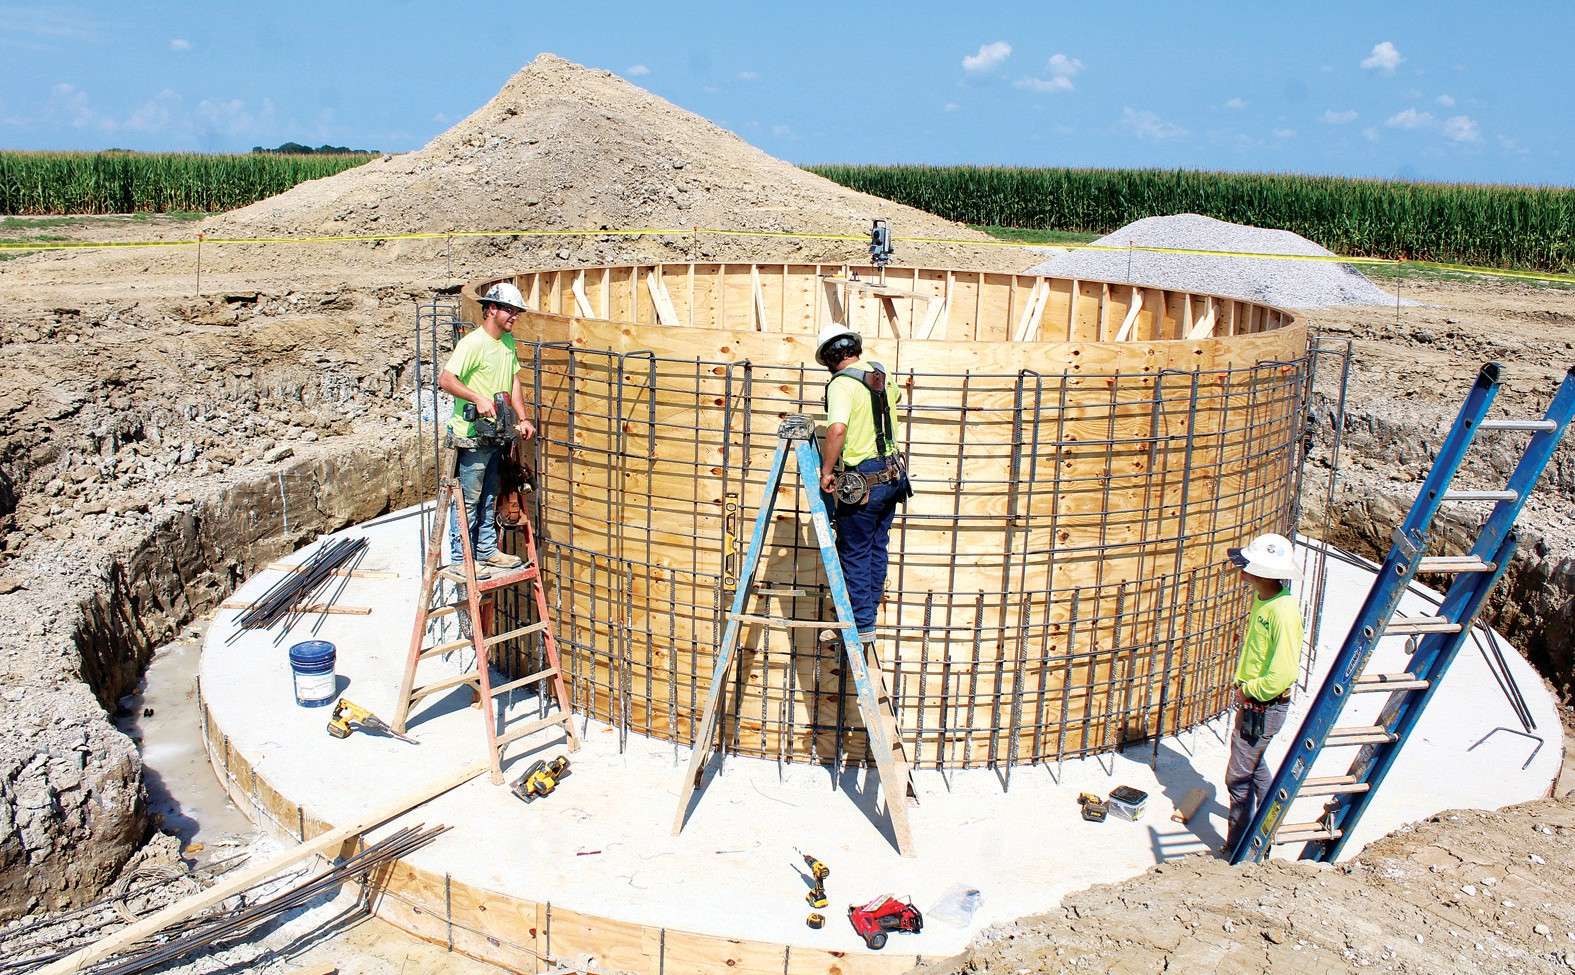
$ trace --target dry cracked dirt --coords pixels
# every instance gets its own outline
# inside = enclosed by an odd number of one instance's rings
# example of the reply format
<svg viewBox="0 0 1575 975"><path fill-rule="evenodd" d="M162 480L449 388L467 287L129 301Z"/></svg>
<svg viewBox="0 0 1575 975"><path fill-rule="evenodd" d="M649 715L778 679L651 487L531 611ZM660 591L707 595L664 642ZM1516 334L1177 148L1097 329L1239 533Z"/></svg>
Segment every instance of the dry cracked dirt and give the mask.
<svg viewBox="0 0 1575 975"><path fill-rule="evenodd" d="M51 254L0 262L0 817L0 923L16 923L98 899L153 836L138 749L111 720L157 647L210 610L258 567L328 532L419 499L425 487L412 402L414 308L477 274L532 266L716 258L725 246L712 239L591 237L261 248L234 245L206 249L199 296L191 249ZM1575 966L1570 800L1553 798L1507 811L1449 813L1384 840L1334 870L1280 862L1239 872L1199 858L1168 864L1131 881L1071 896L1060 914L990 932L967 954L929 971L1228 970L1561 971ZM631 221L857 231L871 216L889 216L898 232L967 238L972 231L845 190L758 153L738 138L610 76L544 57L522 71L498 97L424 150L300 188L209 224L223 233L451 229L491 213L491 226L608 227ZM1508 367L1504 412L1538 411L1560 375L1575 362L1575 291L1518 284L1408 279L1402 287L1416 307L1315 310L1306 317L1329 339L1355 348L1333 507L1310 489L1302 527L1363 555L1379 555L1476 369L1490 359ZM1575 448L1563 447L1523 521L1525 542L1490 615L1567 703L1573 691L1570 631L1575 624ZM1018 271L1038 259L1006 249L954 246L900 251L899 262ZM856 259L856 244L754 241L726 251L736 260ZM190 235L192 225L149 220L126 229L93 221L49 232L78 237ZM1317 445L1308 482L1327 474L1333 385L1313 404ZM1514 454L1504 446L1481 452L1483 485L1501 480ZM1446 525L1455 542L1474 526L1469 511Z"/></svg>

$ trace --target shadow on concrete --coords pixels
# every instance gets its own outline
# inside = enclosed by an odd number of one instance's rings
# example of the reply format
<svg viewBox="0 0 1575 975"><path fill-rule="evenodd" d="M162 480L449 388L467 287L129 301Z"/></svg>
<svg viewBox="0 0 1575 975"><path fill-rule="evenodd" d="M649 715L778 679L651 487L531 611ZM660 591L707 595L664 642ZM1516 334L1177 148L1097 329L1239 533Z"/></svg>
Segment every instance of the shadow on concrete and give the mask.
<svg viewBox="0 0 1575 975"><path fill-rule="evenodd" d="M1224 815L1226 808L1219 798L1220 787L1197 772L1186 755L1176 747L1174 740L1166 738L1160 742L1155 773L1169 807L1179 806L1188 793L1197 788L1205 790L1205 799L1185 825L1166 818L1163 823L1149 823L1150 845L1156 862L1162 862L1193 853L1215 851L1224 843L1224 838L1213 826L1213 815ZM1158 817L1157 811L1150 811L1146 818Z"/></svg>

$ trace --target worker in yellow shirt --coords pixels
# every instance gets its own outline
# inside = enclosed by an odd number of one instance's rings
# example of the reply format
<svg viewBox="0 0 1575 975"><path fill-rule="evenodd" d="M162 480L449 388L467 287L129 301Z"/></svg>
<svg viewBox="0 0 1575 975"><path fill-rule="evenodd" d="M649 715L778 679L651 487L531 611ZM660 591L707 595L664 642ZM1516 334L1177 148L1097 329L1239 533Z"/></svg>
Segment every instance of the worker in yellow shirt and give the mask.
<svg viewBox="0 0 1575 975"><path fill-rule="evenodd" d="M836 546L861 641L874 642L877 611L882 598L889 560L889 534L897 506L912 495L904 459L898 449L896 406L902 395L881 364L862 362L862 336L845 326L832 324L823 329L817 342L816 359L832 373L825 390L827 418L820 475L822 491L835 497Z"/></svg>
<svg viewBox="0 0 1575 975"><path fill-rule="evenodd" d="M1292 544L1282 535L1270 533L1255 537L1246 547L1229 549L1228 554L1254 592L1234 679L1238 709L1231 739L1226 781L1230 801L1225 856L1229 856L1258 808L1267 798L1272 773L1263 758L1270 741L1285 723L1293 685L1298 677L1303 640L1302 615L1290 587L1297 573Z"/></svg>
<svg viewBox="0 0 1575 975"><path fill-rule="evenodd" d="M466 512L468 533L478 577L522 567L522 559L497 549L495 506L500 487L502 455L512 447L512 435L529 440L535 429L524 417L525 407L512 325L524 306L522 295L513 283L501 282L493 285L481 296L482 322L459 341L439 376L439 387L453 397L453 412L448 425L449 442L456 450L456 470ZM498 433L495 397L504 393L517 419L510 437L486 436L465 414L467 406L473 406L475 418L491 421L486 425ZM451 561L457 565L463 560L457 513L450 514Z"/></svg>

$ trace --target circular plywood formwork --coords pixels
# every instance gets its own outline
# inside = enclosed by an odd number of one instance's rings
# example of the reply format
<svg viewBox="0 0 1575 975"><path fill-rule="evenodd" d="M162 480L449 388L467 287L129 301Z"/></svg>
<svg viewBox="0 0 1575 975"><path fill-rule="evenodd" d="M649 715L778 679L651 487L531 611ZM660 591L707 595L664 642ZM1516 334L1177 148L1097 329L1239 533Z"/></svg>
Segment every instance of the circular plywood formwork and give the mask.
<svg viewBox="0 0 1575 975"><path fill-rule="evenodd" d="M917 495L896 517L878 647L911 759L919 767L1010 766L1102 751L1199 723L1224 709L1246 595L1224 553L1260 532L1291 528L1308 361L1306 329L1290 312L1246 301L1107 283L948 270L876 270L846 266L699 264L532 271L512 276L531 308L516 322L528 399L535 400L542 557L553 587L555 619L575 706L627 732L690 744L783 416L822 412L825 371L813 363L813 336L825 322L845 322L865 336L866 357L886 364L903 388L900 435ZM862 760L866 743L837 646L818 646L816 628L747 625L724 705L722 740L727 751L787 761ZM772 594L757 597L750 614L779 621L834 619L797 478L785 482L757 580ZM506 647L501 664L522 672L538 665L539 647ZM463 289L463 317L477 321L486 278Z"/></svg>

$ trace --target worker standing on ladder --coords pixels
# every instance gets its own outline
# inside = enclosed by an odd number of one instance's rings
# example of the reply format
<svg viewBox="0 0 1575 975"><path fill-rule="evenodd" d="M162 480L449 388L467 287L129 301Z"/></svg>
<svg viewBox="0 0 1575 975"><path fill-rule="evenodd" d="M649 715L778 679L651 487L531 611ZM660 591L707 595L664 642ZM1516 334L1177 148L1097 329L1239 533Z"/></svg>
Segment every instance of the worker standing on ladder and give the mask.
<svg viewBox="0 0 1575 975"><path fill-rule="evenodd" d="M833 374L825 389L827 423L820 475L821 490L835 497L836 545L860 639L867 644L874 642L876 618L887 574L889 533L897 506L912 495L904 461L898 450L896 406L902 395L880 363L863 363L861 335L840 324L824 327L817 342L816 359Z"/></svg>
<svg viewBox="0 0 1575 975"><path fill-rule="evenodd" d="M1253 590L1252 604L1235 673L1237 714L1231 739L1226 783L1230 799L1227 838L1223 853L1228 857L1257 809L1266 800L1272 776L1264 757L1269 742L1285 723L1303 643L1302 615L1290 587L1297 573L1291 543L1281 535L1270 533L1256 537L1244 548L1230 548L1227 553Z"/></svg>
<svg viewBox="0 0 1575 975"><path fill-rule="evenodd" d="M522 559L498 550L495 507L500 484L503 443L478 437L474 421L465 418L466 404L473 405L476 418L496 418L495 396L506 393L518 420L515 429L519 438L530 439L535 428L527 421L512 326L524 306L522 294L513 283L503 282L492 285L481 298L482 322L458 342L439 377L439 387L454 398L453 411L448 426L450 445L457 449L456 470L468 522L467 527L478 576L522 567ZM451 563L458 564L463 561L457 514L450 517Z"/></svg>

